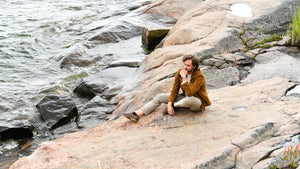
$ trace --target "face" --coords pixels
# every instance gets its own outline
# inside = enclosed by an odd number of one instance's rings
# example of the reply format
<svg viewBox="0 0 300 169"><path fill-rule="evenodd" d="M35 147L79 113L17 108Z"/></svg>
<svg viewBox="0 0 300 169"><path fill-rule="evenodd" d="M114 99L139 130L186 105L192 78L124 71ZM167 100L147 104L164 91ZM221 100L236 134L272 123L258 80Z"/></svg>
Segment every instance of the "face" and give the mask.
<svg viewBox="0 0 300 169"><path fill-rule="evenodd" d="M192 73L196 67L197 66L193 66L192 61L193 60L186 60L184 63L184 69L187 70L188 73Z"/></svg>

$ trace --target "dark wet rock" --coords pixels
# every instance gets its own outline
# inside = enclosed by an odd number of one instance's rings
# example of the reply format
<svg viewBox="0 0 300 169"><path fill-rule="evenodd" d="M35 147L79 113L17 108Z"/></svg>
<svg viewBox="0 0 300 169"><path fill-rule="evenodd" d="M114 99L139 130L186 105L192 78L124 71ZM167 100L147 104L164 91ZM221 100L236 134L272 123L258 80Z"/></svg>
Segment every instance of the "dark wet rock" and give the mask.
<svg viewBox="0 0 300 169"><path fill-rule="evenodd" d="M56 135L61 135L67 133L71 133L75 132L80 131L80 128L78 126L78 119L76 119L76 122L74 122L68 123L64 125L57 128L51 130L51 134Z"/></svg>
<svg viewBox="0 0 300 169"><path fill-rule="evenodd" d="M61 55L57 60L61 61L60 62L60 66L61 68L65 68L70 65L74 65L79 67L83 67L88 66L96 62L96 59L91 56L88 55L86 51L87 51L88 48L83 44L77 44L71 48L66 52Z"/></svg>
<svg viewBox="0 0 300 169"><path fill-rule="evenodd" d="M142 41L145 46L146 47L151 50L153 50L162 40L168 33L170 29L163 29L149 28L143 27L142 29L141 27L142 35Z"/></svg>
<svg viewBox="0 0 300 169"><path fill-rule="evenodd" d="M66 96L64 96L50 95L43 98L36 106L38 110L41 115L41 118L45 121L47 125L50 129L54 129L69 122L71 119L78 115L77 109L75 103L70 97Z"/></svg>
<svg viewBox="0 0 300 169"><path fill-rule="evenodd" d="M94 95L99 94L108 100L119 93L121 89L125 88L130 86L130 82L135 82L130 80L129 80L136 69L137 68L123 67L125 66L121 67L114 67L106 69L96 74L94 74L83 79L83 81L77 88L76 92L77 92L86 97L90 97L90 98Z"/></svg>
<svg viewBox="0 0 300 169"><path fill-rule="evenodd" d="M79 96L83 98L87 98L90 99L94 98L97 94L100 94L107 89L108 89L107 85L106 85L104 80L100 78L96 75L92 75L88 77L83 79L83 81L75 88L73 92Z"/></svg>
<svg viewBox="0 0 300 169"><path fill-rule="evenodd" d="M105 99L100 97L101 96L97 96L91 100L86 104L85 105L83 108L84 109L88 109L98 107L103 107L111 104L110 103L110 102Z"/></svg>
<svg viewBox="0 0 300 169"><path fill-rule="evenodd" d="M23 126L11 126L5 125L7 126L2 125L4 126L0 126L0 141L4 141L10 139L14 139L18 140L19 139L32 138L33 136L32 130L31 128L33 127Z"/></svg>
<svg viewBox="0 0 300 169"><path fill-rule="evenodd" d="M123 87L122 85L117 85L119 86L114 86L110 87L102 93L103 97L107 99L108 100L110 100L120 92Z"/></svg>
<svg viewBox="0 0 300 169"><path fill-rule="evenodd" d="M86 85L86 81L85 83L84 81L82 82L75 88L73 92L81 97L91 99L96 96L96 95L92 87L93 86L91 86L87 84Z"/></svg>
<svg viewBox="0 0 300 169"><path fill-rule="evenodd" d="M90 128L107 121L109 118L110 114L112 110L110 103L110 102L105 99L100 97L101 96L96 96L86 104L85 104L80 113L78 124L79 127L82 128Z"/></svg>
<svg viewBox="0 0 300 169"><path fill-rule="evenodd" d="M109 43L115 43L121 41L119 40L124 40L128 39L141 35L139 26L137 26L129 22L123 21L121 21L103 28L95 35L89 38L88 40L90 41L94 41L100 44Z"/></svg>

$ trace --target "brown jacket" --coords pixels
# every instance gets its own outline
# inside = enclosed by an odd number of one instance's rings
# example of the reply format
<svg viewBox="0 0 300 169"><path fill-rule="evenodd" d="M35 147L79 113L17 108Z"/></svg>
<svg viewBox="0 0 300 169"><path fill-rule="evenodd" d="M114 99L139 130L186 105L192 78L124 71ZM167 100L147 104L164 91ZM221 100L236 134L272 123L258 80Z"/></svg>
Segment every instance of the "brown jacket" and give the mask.
<svg viewBox="0 0 300 169"><path fill-rule="evenodd" d="M208 96L206 89L206 84L204 74L198 69L196 69L193 73L189 82L182 84L182 79L180 75L180 71L184 68L180 68L175 76L175 78L171 93L169 98L169 102L174 102L179 91L179 88L181 88L184 93L188 96L194 96L200 99L202 103L203 112L205 110L205 106L207 106L211 105L211 102Z"/></svg>

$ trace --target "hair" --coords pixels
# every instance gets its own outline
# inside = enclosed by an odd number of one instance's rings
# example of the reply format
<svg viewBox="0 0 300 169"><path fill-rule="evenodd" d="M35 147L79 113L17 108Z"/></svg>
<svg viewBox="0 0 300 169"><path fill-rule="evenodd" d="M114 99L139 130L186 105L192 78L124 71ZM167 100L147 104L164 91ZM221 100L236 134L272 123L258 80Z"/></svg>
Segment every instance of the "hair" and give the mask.
<svg viewBox="0 0 300 169"><path fill-rule="evenodd" d="M193 66L197 67L195 68L196 70L199 66L199 62L200 62L198 57L197 56L188 54L189 55L184 55L182 61L185 62L187 60L192 60L192 61Z"/></svg>

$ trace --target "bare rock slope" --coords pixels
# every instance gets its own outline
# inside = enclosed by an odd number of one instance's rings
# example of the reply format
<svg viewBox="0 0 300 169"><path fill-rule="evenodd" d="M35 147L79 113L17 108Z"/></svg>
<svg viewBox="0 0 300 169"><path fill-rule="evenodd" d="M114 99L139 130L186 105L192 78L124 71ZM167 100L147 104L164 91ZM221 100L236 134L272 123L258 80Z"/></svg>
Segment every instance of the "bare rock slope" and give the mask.
<svg viewBox="0 0 300 169"><path fill-rule="evenodd" d="M214 104L203 113L194 113L183 110L178 110L176 116L172 117L162 114L159 110L147 117L142 118L139 123L132 123L123 117L109 123L104 124L89 130L65 135L56 140L44 143L31 156L22 158L11 166L11 168L229 168L233 167L240 168L250 168L261 162L261 159L276 150L283 148L283 144L300 131L299 120L300 100L296 97L284 97L286 90L295 84L282 79L270 79L243 86L226 87L208 92Z"/></svg>

